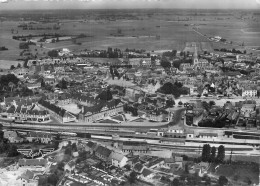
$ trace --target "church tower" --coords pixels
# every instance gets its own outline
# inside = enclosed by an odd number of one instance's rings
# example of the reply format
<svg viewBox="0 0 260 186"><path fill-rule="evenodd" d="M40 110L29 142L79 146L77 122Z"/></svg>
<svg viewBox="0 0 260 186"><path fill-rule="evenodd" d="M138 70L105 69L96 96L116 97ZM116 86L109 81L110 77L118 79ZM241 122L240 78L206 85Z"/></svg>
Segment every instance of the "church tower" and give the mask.
<svg viewBox="0 0 260 186"><path fill-rule="evenodd" d="M195 48L193 56L193 65L197 65L199 63L198 58L198 56L196 44L195 43Z"/></svg>

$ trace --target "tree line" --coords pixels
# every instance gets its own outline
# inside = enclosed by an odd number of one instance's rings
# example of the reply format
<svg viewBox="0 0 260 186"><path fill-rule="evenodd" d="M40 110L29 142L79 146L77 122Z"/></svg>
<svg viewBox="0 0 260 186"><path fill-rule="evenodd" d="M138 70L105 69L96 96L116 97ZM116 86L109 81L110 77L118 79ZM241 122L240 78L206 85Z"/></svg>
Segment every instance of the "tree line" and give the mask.
<svg viewBox="0 0 260 186"><path fill-rule="evenodd" d="M214 51L226 52L230 53L239 54L246 54L246 50L243 51L243 52L239 50L234 49L234 48L230 50L225 48L220 48L222 49L214 49Z"/></svg>
<svg viewBox="0 0 260 186"><path fill-rule="evenodd" d="M217 150L215 146L212 147L208 144L206 144L204 145L203 146L201 160L204 162L210 162L223 163L225 158L225 147L222 145L219 146Z"/></svg>

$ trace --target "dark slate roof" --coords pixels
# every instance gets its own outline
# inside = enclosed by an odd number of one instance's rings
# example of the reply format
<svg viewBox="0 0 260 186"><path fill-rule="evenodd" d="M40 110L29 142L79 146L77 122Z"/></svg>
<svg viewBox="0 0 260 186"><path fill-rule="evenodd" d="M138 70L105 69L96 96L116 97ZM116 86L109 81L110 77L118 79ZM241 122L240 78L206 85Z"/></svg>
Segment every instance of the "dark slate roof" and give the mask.
<svg viewBox="0 0 260 186"><path fill-rule="evenodd" d="M87 144L87 145L89 148L93 148L94 147L96 143L95 143L91 141L90 140Z"/></svg>
<svg viewBox="0 0 260 186"><path fill-rule="evenodd" d="M142 175L145 177L153 173L152 171L146 168L144 168L142 172Z"/></svg>
<svg viewBox="0 0 260 186"><path fill-rule="evenodd" d="M15 106L11 106L7 111L7 113L14 113L16 109L15 110Z"/></svg>
<svg viewBox="0 0 260 186"><path fill-rule="evenodd" d="M111 150L107 148L102 146L98 146L97 150L96 148L96 153L97 153L103 156L108 158L112 152Z"/></svg>
<svg viewBox="0 0 260 186"><path fill-rule="evenodd" d="M135 169L138 173L139 172L143 169L143 165L140 163L136 163L134 167L134 171Z"/></svg>
<svg viewBox="0 0 260 186"><path fill-rule="evenodd" d="M101 102L98 104L90 107L86 106L84 106L84 112L81 114L85 114L84 115L88 113L91 114L93 114L101 112L107 110L105 109L109 110L117 107L121 102L119 99L113 99L113 100L106 102Z"/></svg>

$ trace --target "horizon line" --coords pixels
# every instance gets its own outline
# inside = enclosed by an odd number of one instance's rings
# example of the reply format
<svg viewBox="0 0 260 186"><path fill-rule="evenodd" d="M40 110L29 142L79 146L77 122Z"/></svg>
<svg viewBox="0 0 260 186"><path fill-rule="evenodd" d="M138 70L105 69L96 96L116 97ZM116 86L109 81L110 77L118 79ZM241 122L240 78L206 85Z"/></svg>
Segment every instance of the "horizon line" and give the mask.
<svg viewBox="0 0 260 186"><path fill-rule="evenodd" d="M176 8L165 8L161 7L157 8L148 8L142 7L144 8L46 8L30 9L26 9L20 8L22 9L17 8L13 9L5 9L1 10L0 14L4 11L15 11L20 10L29 11L54 10L259 10L260 12L260 10L258 7L254 8L198 8L180 8L182 7Z"/></svg>

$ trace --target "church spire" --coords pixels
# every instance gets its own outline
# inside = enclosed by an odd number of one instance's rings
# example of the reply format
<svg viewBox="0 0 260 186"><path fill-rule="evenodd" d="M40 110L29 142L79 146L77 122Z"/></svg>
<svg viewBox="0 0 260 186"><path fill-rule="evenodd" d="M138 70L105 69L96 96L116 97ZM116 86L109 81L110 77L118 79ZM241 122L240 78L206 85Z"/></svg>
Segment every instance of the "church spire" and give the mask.
<svg viewBox="0 0 260 186"><path fill-rule="evenodd" d="M198 63L198 57L196 44L195 42L195 48L193 56L193 65L197 65Z"/></svg>

